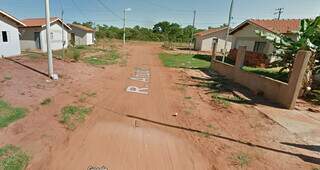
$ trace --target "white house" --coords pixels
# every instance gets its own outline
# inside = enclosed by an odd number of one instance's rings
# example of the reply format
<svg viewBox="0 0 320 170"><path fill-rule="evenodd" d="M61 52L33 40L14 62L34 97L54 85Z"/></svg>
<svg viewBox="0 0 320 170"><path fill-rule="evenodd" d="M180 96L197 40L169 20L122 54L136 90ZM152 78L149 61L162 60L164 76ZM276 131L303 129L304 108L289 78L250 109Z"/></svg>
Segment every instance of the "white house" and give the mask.
<svg viewBox="0 0 320 170"><path fill-rule="evenodd" d="M95 42L95 30L87 27L85 26L80 25L76 24L68 24L72 29L70 32L68 39L69 39L70 43L72 43L72 45L93 45Z"/></svg>
<svg viewBox="0 0 320 170"><path fill-rule="evenodd" d="M20 55L21 53L18 27L22 26L26 25L14 17L5 12L0 10L0 57L7 57Z"/></svg>
<svg viewBox="0 0 320 170"><path fill-rule="evenodd" d="M46 19L44 18L34 18L30 19L25 19L21 21L26 25L24 27L20 27L19 29L21 34L21 47L23 50L32 49L38 49L42 51L42 52L46 52L47 51L46 30ZM50 32L50 36L51 46L52 50L58 50L63 48L63 43L65 48L69 47L68 46L68 39L67 41L68 31L72 29L66 24L62 22L63 21L56 17L50 19L50 25L51 23Z"/></svg>
<svg viewBox="0 0 320 170"><path fill-rule="evenodd" d="M300 28L300 24L301 20L297 19L283 19L285 20L267 19L262 20L260 19L251 19L245 21L233 29L230 33L233 37L233 47L231 48L237 49L241 46L245 46L248 52L257 55L255 56L263 55L268 58L269 62L273 62L276 58L271 55L274 50L273 44L256 34L256 30L258 30L269 33L286 35L294 40L296 40L298 36L297 32Z"/></svg>
<svg viewBox="0 0 320 170"><path fill-rule="evenodd" d="M195 46L195 50L200 51L212 51L212 48L213 42L216 42L218 52L223 52L225 46L225 42L227 31L227 27L223 28L219 28L211 29L197 33L198 34L195 34L196 39ZM227 50L228 52L231 48L232 42L232 36L230 36L227 42Z"/></svg>

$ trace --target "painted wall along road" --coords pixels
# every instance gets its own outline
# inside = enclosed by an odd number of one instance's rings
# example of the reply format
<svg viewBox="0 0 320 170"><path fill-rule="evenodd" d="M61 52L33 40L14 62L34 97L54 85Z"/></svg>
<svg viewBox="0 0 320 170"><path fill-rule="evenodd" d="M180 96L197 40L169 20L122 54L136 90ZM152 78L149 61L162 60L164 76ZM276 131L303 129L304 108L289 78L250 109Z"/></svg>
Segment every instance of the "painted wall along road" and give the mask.
<svg viewBox="0 0 320 170"><path fill-rule="evenodd" d="M126 91L130 93L134 93L138 94L147 95L149 94L149 84L148 86L150 79L150 70L146 68L135 68L134 70L134 74L129 78L131 81L140 82L138 83L142 85L140 86L133 85L129 86L128 86Z"/></svg>

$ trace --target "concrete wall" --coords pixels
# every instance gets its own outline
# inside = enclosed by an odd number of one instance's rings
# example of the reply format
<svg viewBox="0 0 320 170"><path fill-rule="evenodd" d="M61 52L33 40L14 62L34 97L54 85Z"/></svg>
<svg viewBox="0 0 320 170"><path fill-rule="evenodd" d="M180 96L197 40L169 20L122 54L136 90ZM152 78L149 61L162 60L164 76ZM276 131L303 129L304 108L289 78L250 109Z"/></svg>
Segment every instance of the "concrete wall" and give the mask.
<svg viewBox="0 0 320 170"><path fill-rule="evenodd" d="M23 50L32 49L37 49L35 39L35 32L40 32L40 39L41 49L40 49L42 52L46 52L47 50L46 33L46 29L41 27L31 27L29 28L21 28L19 29L22 35L21 42L21 46ZM51 46L52 50L57 50L62 49L63 44L62 31L62 27L60 23L53 23L51 26L51 32L50 36ZM64 40L66 41L65 48L69 47L68 46L68 33L66 28L64 28Z"/></svg>
<svg viewBox="0 0 320 170"><path fill-rule="evenodd" d="M30 28L21 28L19 29L21 33L21 41L20 39L21 48L22 50L37 49L35 39L35 32L39 32L40 33L43 29L40 27L32 27ZM40 40L41 42L41 39Z"/></svg>
<svg viewBox="0 0 320 170"><path fill-rule="evenodd" d="M222 52L220 51L224 50L224 44L226 36L226 30L224 30L216 32L201 36L196 36L195 50L202 51L212 51L212 44L214 39L218 39L217 51ZM231 45L234 37L230 36L229 39L227 47L228 52L231 48Z"/></svg>
<svg viewBox="0 0 320 170"><path fill-rule="evenodd" d="M88 32L83 30L76 27L72 27L71 25L72 29L70 32L75 34L75 45L90 45L94 44L94 33ZM71 34L70 34L68 39L70 42L71 38Z"/></svg>
<svg viewBox="0 0 320 170"><path fill-rule="evenodd" d="M21 54L19 38L19 32L17 26L14 22L10 20L5 17L0 16L0 57L2 56L7 57L20 55ZM2 35L2 31L6 31L7 33L8 38L8 42L3 42Z"/></svg>
<svg viewBox="0 0 320 170"><path fill-rule="evenodd" d="M286 108L293 109L297 98L299 93L302 86L302 82L311 53L303 51L299 52L297 56L294 64L293 73L292 73L288 83L284 83L280 81L276 80L260 75L243 71L241 68L243 65L245 58L245 48L241 47L238 52L235 66L231 65L215 60L212 61L212 66L213 70L226 77L250 89L255 93L262 92L265 97L275 102L280 104Z"/></svg>
<svg viewBox="0 0 320 170"><path fill-rule="evenodd" d="M51 46L52 50L59 50L63 48L62 30L62 27L60 23L56 23L52 24L50 29L52 34L50 36ZM47 50L46 33L46 29L43 29L40 34L41 36L41 50L42 52L46 52ZM64 41L66 42L65 44L65 48L69 47L68 46L67 34L68 34L67 30L64 26Z"/></svg>

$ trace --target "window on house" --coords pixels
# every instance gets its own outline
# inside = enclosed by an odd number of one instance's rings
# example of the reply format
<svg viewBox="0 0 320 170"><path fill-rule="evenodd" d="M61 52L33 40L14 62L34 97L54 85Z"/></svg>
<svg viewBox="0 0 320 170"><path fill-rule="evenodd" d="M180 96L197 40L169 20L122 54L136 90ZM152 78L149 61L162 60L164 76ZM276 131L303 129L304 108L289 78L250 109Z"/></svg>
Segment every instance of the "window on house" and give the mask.
<svg viewBox="0 0 320 170"><path fill-rule="evenodd" d="M266 42L255 42L254 48L254 52L263 53L266 46Z"/></svg>
<svg viewBox="0 0 320 170"><path fill-rule="evenodd" d="M51 41L52 40L54 39L54 35L52 31L50 34Z"/></svg>
<svg viewBox="0 0 320 170"><path fill-rule="evenodd" d="M2 31L2 42L8 42L8 32L6 31Z"/></svg>

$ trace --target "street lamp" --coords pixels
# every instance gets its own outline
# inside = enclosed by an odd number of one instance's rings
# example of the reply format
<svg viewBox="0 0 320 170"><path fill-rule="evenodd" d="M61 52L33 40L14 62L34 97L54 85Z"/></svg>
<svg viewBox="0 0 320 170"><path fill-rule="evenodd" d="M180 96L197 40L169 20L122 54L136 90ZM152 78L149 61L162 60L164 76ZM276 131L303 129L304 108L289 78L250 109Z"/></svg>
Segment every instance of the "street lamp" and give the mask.
<svg viewBox="0 0 320 170"><path fill-rule="evenodd" d="M126 27L126 12L128 12L132 10L131 8L128 8L124 9L124 17L123 22L124 20L123 27L123 45L125 45L126 41L126 33L125 35Z"/></svg>

